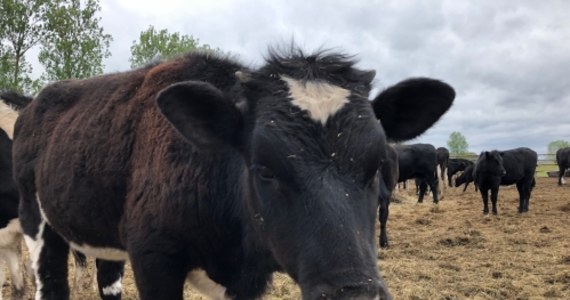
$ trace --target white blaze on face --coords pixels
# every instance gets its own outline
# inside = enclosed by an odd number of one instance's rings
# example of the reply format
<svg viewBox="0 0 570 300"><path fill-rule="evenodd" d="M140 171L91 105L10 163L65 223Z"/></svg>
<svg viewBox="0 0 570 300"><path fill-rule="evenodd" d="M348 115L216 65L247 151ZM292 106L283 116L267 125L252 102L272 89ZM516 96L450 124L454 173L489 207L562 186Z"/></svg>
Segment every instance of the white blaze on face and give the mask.
<svg viewBox="0 0 570 300"><path fill-rule="evenodd" d="M308 111L312 119L325 125L327 120L343 107L345 104L349 102L350 91L323 81L312 81L302 82L286 76L281 76L281 79L287 83L292 100L292 104L303 110Z"/></svg>
<svg viewBox="0 0 570 300"><path fill-rule="evenodd" d="M0 128L5 131L10 139L14 139L13 138L14 125L18 116L18 112L1 100L0 101Z"/></svg>

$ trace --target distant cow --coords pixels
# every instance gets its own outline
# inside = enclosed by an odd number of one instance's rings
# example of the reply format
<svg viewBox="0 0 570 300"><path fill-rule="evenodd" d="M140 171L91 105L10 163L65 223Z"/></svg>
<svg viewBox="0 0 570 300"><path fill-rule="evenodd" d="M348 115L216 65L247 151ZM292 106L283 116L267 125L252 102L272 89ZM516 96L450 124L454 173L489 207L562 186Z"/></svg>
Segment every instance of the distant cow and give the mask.
<svg viewBox="0 0 570 300"><path fill-rule="evenodd" d="M385 248L389 246L386 227L389 214L389 207L394 189L398 183L399 170L398 165L398 154L395 148L391 145L387 145L386 150L386 158L382 163L380 171L383 179L380 185L379 208L380 235L379 240L380 247Z"/></svg>
<svg viewBox="0 0 570 300"><path fill-rule="evenodd" d="M470 183L474 181L474 174L473 176L474 165L469 165L463 172L461 175L456 178L456 180L455 187L459 187L460 185L464 184L464 187L463 192L465 192L469 184ZM478 191L477 185L475 183L475 191Z"/></svg>
<svg viewBox="0 0 570 300"><path fill-rule="evenodd" d="M464 171L468 166L473 165L474 165L474 162L466 159L457 158L455 159L450 159L448 163L447 175L448 179L448 186L453 187L452 181L452 177L457 173L461 171Z"/></svg>
<svg viewBox="0 0 570 300"><path fill-rule="evenodd" d="M444 147L440 147L436 149L436 151L437 161L441 171L440 178L441 182L445 183L447 181L445 177L446 177L447 173L447 169L449 161L449 155L450 157L449 150Z"/></svg>
<svg viewBox="0 0 570 300"><path fill-rule="evenodd" d="M562 148L557 150L556 155L556 159L559 169L558 181L558 185L566 184L565 183L564 177L567 169L570 168L570 147L565 147L567 148Z"/></svg>
<svg viewBox="0 0 570 300"><path fill-rule="evenodd" d="M422 202L428 186L430 187L433 193L433 199L434 203L439 203L438 192L438 184L439 182L437 172L438 167L437 163L436 150L434 146L429 144L412 144L410 145L397 145L396 149L398 153L399 171L399 182L414 178L418 178L419 188L420 188L418 202Z"/></svg>
<svg viewBox="0 0 570 300"><path fill-rule="evenodd" d="M378 166L386 157L386 140L405 140L418 136L436 121L450 106L456 93L449 85L433 79L419 78L404 81L382 92L372 102L367 99L375 72L356 69L353 60L339 53L325 52L308 55L294 49L289 53L271 53L259 69L251 70L236 61L210 53L191 53L173 60L129 71L86 79L57 82L45 88L17 119L14 146L15 177L22 196L20 212L27 245L31 249L37 278L36 299L68 299L65 265L69 246L91 256L117 261L130 259L140 299L182 299L186 279L201 292L215 299L256 299L264 293L274 271L285 271L300 285L303 299L389 299L389 294L378 272L374 232L381 178Z"/></svg>
<svg viewBox="0 0 570 300"><path fill-rule="evenodd" d="M505 151L486 151L481 153L475 165L474 173L475 183L478 187L482 196L484 208L483 213L488 215L488 192L491 191L492 210L493 214L497 214L497 209L496 205L498 196L499 185L509 185L516 184L519 195L519 213L529 212L529 202L532 190L535 184L535 177L534 179L538 156L536 152L528 148L523 147Z"/></svg>

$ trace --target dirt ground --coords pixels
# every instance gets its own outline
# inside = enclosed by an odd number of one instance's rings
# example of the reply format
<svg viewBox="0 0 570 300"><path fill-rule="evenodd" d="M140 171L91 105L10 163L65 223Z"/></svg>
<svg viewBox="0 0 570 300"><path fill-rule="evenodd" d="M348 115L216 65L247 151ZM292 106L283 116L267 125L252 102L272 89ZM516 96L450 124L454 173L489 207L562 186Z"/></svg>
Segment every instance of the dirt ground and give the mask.
<svg viewBox="0 0 570 300"><path fill-rule="evenodd" d="M398 195L399 203L392 203L388 227L391 247L387 250L378 249L378 266L395 299L570 299L570 185L558 187L554 178L539 178L531 199L530 212L523 215L517 214L518 196L515 188L502 187L499 193L498 216L483 217L481 198L471 185L464 194L459 188L448 189L443 200L437 205L432 204L430 199L422 204L417 204L412 190L403 191ZM299 288L284 274L275 274L273 287L263 299L300 299ZM123 300L138 299L131 271L128 267L123 286ZM99 299L97 293L89 284L87 277L84 285L73 293L72 299ZM186 299L207 299L186 288ZM5 299L9 299L10 289L7 282L3 289ZM29 299L33 299L32 284L28 279Z"/></svg>

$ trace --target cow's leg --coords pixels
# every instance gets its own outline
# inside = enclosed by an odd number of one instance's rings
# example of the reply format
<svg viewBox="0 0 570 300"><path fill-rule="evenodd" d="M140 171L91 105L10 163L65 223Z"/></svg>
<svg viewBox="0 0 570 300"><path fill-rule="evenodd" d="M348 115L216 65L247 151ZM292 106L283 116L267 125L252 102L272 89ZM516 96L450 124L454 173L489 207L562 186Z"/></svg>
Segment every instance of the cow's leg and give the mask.
<svg viewBox="0 0 570 300"><path fill-rule="evenodd" d="M26 192L34 190L32 189L22 190L19 208L19 217L24 236L25 243L28 249L31 263L36 285L35 300L46 300L51 299L64 300L69 299L69 288L67 280L67 262L69 250L68 244L56 233L52 229L47 223L40 212L39 201L35 195Z"/></svg>
<svg viewBox="0 0 570 300"><path fill-rule="evenodd" d="M464 186L463 193L465 192L469 184L469 182L465 182Z"/></svg>
<svg viewBox="0 0 570 300"><path fill-rule="evenodd" d="M380 232L379 243L381 248L386 248L389 246L386 227L389 214L389 203L390 199L382 200L381 198L380 203L379 212Z"/></svg>
<svg viewBox="0 0 570 300"><path fill-rule="evenodd" d="M482 198L484 209L483 207L483 212L486 216L489 212L488 203L488 188L484 188L486 189L480 189L480 191Z"/></svg>
<svg viewBox="0 0 570 300"><path fill-rule="evenodd" d="M24 278L22 264L22 257L21 252L20 239L18 239L16 245L12 248L5 252L5 257L7 262L11 277L12 294L11 299L15 300L24 299L25 297L26 291Z"/></svg>
<svg viewBox="0 0 570 300"><path fill-rule="evenodd" d="M96 259L97 274L98 288L101 299L106 300L120 300L122 291L122 278L124 274L124 262L120 261L111 261Z"/></svg>
<svg viewBox="0 0 570 300"><path fill-rule="evenodd" d="M492 213L495 215L499 214L498 213L497 208L497 204L499 187L497 186L493 186L491 189L491 193L492 209Z"/></svg>
<svg viewBox="0 0 570 300"><path fill-rule="evenodd" d="M36 284L36 291L35 298L44 300L53 299L69 299L69 288L67 280L67 264L69 249L68 245L58 234L53 231L51 227L43 220L39 227L38 233L35 237L25 235L26 244L30 252L30 257L35 278Z"/></svg>
<svg viewBox="0 0 570 300"><path fill-rule="evenodd" d="M436 205L439 201L439 196L440 192L438 187L439 181L437 177L435 177L427 180L430 188L432 192L433 197L433 201Z"/></svg>
<svg viewBox="0 0 570 300"><path fill-rule="evenodd" d="M565 183L564 176L565 172L565 168L564 167L559 165L559 170L558 181L558 185L560 186L564 184Z"/></svg>
<svg viewBox="0 0 570 300"><path fill-rule="evenodd" d="M181 258L178 254L158 252L161 250L149 249L142 247L140 241L128 249L136 284L139 294L141 300L151 300L160 299L179 300L183 300L183 290L186 277L185 263L181 263Z"/></svg>
<svg viewBox="0 0 570 300"><path fill-rule="evenodd" d="M419 186L419 194L418 203L422 203L427 190L427 185L425 181L423 181Z"/></svg>

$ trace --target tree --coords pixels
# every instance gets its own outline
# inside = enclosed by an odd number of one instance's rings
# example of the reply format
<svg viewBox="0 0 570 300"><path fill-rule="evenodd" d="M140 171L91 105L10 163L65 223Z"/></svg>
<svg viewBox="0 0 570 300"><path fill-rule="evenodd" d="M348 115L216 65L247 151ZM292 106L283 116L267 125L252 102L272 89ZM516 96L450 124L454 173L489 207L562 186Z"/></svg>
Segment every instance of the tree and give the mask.
<svg viewBox="0 0 570 300"><path fill-rule="evenodd" d="M562 148L569 147L570 147L570 142L563 140L557 140L550 142L548 145L548 154L555 154L557 150Z"/></svg>
<svg viewBox="0 0 570 300"><path fill-rule="evenodd" d="M200 45L199 40L187 35L182 35L178 33L169 33L167 29L163 29L158 32L152 25L146 30L141 32L138 41L133 41L131 48L131 57L129 60L131 64L131 68L135 68L143 65L151 61L157 57L164 59L168 59L180 54L195 50L218 51L213 49L207 44Z"/></svg>
<svg viewBox="0 0 570 300"><path fill-rule="evenodd" d="M112 38L109 34L105 34L103 28L99 25L100 19L95 15L101 9L98 0L61 0L51 4L45 16L45 20L48 33L42 44L42 48L39 55L39 60L45 68L44 79L48 80L79 79L101 74L103 70L103 59L110 56L109 45Z"/></svg>
<svg viewBox="0 0 570 300"><path fill-rule="evenodd" d="M449 149L451 155L457 155L466 154L468 151L468 144L465 137L459 132L455 132L457 131L451 133L448 142L447 140L447 145Z"/></svg>
<svg viewBox="0 0 570 300"><path fill-rule="evenodd" d="M31 93L39 84L38 80L32 80L29 76L32 70L31 65L25 59L26 52L33 47L39 44L45 33L45 27L42 19L46 12L48 0L0 0L0 88L23 92Z"/></svg>

